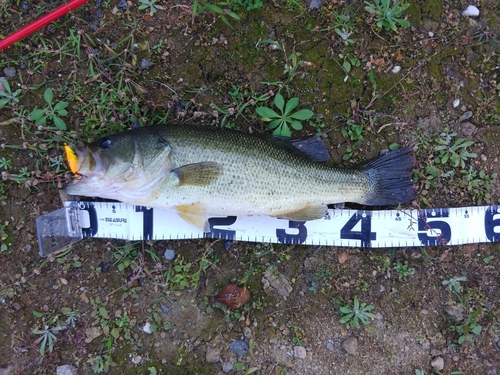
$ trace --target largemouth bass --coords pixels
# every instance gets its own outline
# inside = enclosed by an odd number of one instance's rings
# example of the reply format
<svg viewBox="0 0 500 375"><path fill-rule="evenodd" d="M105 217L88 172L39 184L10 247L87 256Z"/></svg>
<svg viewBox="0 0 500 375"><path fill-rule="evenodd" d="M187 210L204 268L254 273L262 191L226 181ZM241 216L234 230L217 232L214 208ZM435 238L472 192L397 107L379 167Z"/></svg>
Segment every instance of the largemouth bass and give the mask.
<svg viewBox="0 0 500 375"><path fill-rule="evenodd" d="M411 176L414 161L411 148L403 148L348 169L335 168L312 160L289 142L266 135L253 135L237 131L204 126L170 125L154 125L125 131L111 135L76 149L77 164L74 163L78 178L70 182L65 189L68 194L75 195L108 198L131 204L163 209L174 209L182 218L198 228L208 231L207 218L217 216L241 216L264 215L298 221L314 220L324 217L328 204L347 202L378 206L393 206L410 203L417 197Z"/></svg>

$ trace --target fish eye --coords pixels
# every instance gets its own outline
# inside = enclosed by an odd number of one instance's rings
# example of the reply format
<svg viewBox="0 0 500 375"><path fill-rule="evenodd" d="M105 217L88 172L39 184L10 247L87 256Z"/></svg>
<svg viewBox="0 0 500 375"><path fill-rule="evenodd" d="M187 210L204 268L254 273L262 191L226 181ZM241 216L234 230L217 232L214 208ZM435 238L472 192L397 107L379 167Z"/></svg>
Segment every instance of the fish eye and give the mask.
<svg viewBox="0 0 500 375"><path fill-rule="evenodd" d="M105 149L110 147L112 142L111 141L109 138L104 138L101 140L100 147L104 149Z"/></svg>

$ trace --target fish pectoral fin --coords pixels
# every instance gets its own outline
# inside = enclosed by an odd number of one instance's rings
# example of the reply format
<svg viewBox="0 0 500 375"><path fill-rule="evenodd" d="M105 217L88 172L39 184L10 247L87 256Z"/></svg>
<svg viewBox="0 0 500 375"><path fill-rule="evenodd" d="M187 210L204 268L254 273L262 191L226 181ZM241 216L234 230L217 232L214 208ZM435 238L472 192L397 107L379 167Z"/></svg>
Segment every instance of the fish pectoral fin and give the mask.
<svg viewBox="0 0 500 375"><path fill-rule="evenodd" d="M321 204L319 205L313 205L307 206L297 210L288 212L283 214L278 216L284 219L296 221L304 221L315 220L320 219L324 217L328 209L327 205Z"/></svg>
<svg viewBox="0 0 500 375"><path fill-rule="evenodd" d="M192 225L202 230L206 233L210 231L208 220L204 206L200 204L195 204L191 205L180 205L174 207L180 217L187 222Z"/></svg>
<svg viewBox="0 0 500 375"><path fill-rule="evenodd" d="M222 172L222 167L219 163L213 162L199 162L201 163L190 164L182 166L178 168L172 170L171 173L175 174L179 180L178 185L186 185L205 186L210 184L216 180L220 176Z"/></svg>

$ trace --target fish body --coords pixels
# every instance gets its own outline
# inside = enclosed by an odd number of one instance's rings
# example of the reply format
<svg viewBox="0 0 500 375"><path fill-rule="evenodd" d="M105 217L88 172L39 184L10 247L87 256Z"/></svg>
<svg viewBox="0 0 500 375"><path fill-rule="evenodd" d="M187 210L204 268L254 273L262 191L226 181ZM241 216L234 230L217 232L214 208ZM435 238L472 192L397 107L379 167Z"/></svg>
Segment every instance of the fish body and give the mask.
<svg viewBox="0 0 500 375"><path fill-rule="evenodd" d="M413 160L411 149L407 148L394 151L350 169L335 168L312 160L288 142L265 135L253 135L237 131L204 126L170 125L155 125L126 131L109 136L76 149L78 160L78 177L65 187L67 194L115 199L126 203L164 209L175 209L181 217L195 226L207 230L207 218L215 216L241 216L264 215L299 221L318 219L325 215L328 204L347 202L376 206L406 204L415 199L415 189L411 179Z"/></svg>

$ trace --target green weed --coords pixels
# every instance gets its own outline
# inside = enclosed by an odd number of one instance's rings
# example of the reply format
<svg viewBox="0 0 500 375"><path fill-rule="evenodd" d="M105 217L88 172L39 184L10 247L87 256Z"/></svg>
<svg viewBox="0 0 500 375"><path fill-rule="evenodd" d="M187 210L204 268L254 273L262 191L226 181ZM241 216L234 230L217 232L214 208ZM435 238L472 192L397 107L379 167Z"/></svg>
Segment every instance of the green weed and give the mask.
<svg viewBox="0 0 500 375"><path fill-rule="evenodd" d="M340 37L343 44L347 45L351 45L356 44L354 40L350 38L353 33L353 29L356 24L356 12L352 12L352 6L347 6L341 14L334 11L334 20L332 25L327 28L318 30L321 31L327 31L333 29L336 34Z"/></svg>
<svg viewBox="0 0 500 375"><path fill-rule="evenodd" d="M0 89L0 108L5 107L3 106L9 105L14 106L18 104L19 102L22 91L21 89L18 89L13 92L10 86L10 85L6 79L3 79L0 83L4 86L4 90Z"/></svg>
<svg viewBox="0 0 500 375"><path fill-rule="evenodd" d="M360 322L365 325L369 324L370 320L374 318L374 314L369 312L375 308L374 305L366 305L366 303L359 303L357 296L354 299L353 305L347 305L340 307L340 311L343 316L341 319L341 323L347 323L353 328L360 328Z"/></svg>
<svg viewBox="0 0 500 375"><path fill-rule="evenodd" d="M439 145L435 146L435 151L439 154L435 161L439 164L447 164L453 168L460 167L465 169L465 161L472 158L476 158L477 154L468 152L466 149L475 143L472 141L466 141L462 138L458 138L453 143L453 138L457 135L456 131L448 134L444 133L441 133L441 137L438 141Z"/></svg>
<svg viewBox="0 0 500 375"><path fill-rule="evenodd" d="M49 352L52 353L53 351L54 344L57 339L56 334L61 331L67 328L66 326L60 326L50 327L47 325L45 325L43 330L33 329L32 332L37 335L41 335L42 336L33 343L38 344L40 343L40 353L43 357L45 355L45 351L48 345Z"/></svg>
<svg viewBox="0 0 500 375"><path fill-rule="evenodd" d="M398 274L399 279L406 279L410 276L414 274L415 270L414 268L408 266L408 265L397 262L397 263L394 268Z"/></svg>
<svg viewBox="0 0 500 375"><path fill-rule="evenodd" d="M264 106L258 107L256 109L256 113L261 116L261 120L269 123L268 128L274 130L273 135L291 137L291 132L289 125L295 130L302 130L302 123L298 120L309 120L314 114L312 111L304 109L293 113L291 113L298 105L299 99L295 97L288 100L285 107L285 102L283 97L280 93L276 93L274 100L274 104L282 114L279 114L272 109Z"/></svg>
<svg viewBox="0 0 500 375"><path fill-rule="evenodd" d="M462 277L452 277L451 279L442 281L442 285L443 285L447 286L450 291L454 289L456 293L460 293L461 291L461 287L460 282L466 281L468 277L464 276L460 276Z"/></svg>
<svg viewBox="0 0 500 375"><path fill-rule="evenodd" d="M47 120L52 120L57 128L61 130L68 130L64 121L61 117L67 116L68 112L66 109L69 104L70 103L62 101L53 105L53 92L51 88L47 88L44 93L43 97L47 104L43 109L39 109L35 108L30 114L30 120L35 121L35 125L40 126L46 125Z"/></svg>
<svg viewBox="0 0 500 375"><path fill-rule="evenodd" d="M149 14L152 18L153 17L157 10L156 4L156 0L140 0L138 1L142 4L140 5L139 5L138 9L143 10L150 8L149 9Z"/></svg>
<svg viewBox="0 0 500 375"><path fill-rule="evenodd" d="M470 312L464 323L458 326L454 327L454 330L460 335L457 341L459 345L460 345L466 342L474 342L478 337L482 331L483 327L477 323L477 319L482 310L480 308Z"/></svg>
<svg viewBox="0 0 500 375"><path fill-rule="evenodd" d="M249 11L263 7L263 3L262 0L233 0L231 7L233 10L237 11L242 8L244 8L248 11Z"/></svg>
<svg viewBox="0 0 500 375"><path fill-rule="evenodd" d="M192 22L194 23L194 18L204 12L211 12L219 15L220 19L228 26L232 29L234 29L230 23L226 15L230 17L235 20L239 21L240 17L232 11L228 9L224 9L224 7L230 8L233 2L229 1L221 1L214 4L206 0L194 0L192 7Z"/></svg>
<svg viewBox="0 0 500 375"><path fill-rule="evenodd" d="M375 17L377 27L380 29L384 29L387 31L397 31L398 25L406 28L410 27L410 23L402 18L402 14L411 4L398 0L393 3L391 0L374 0L374 2L365 1L365 10L367 11Z"/></svg>

